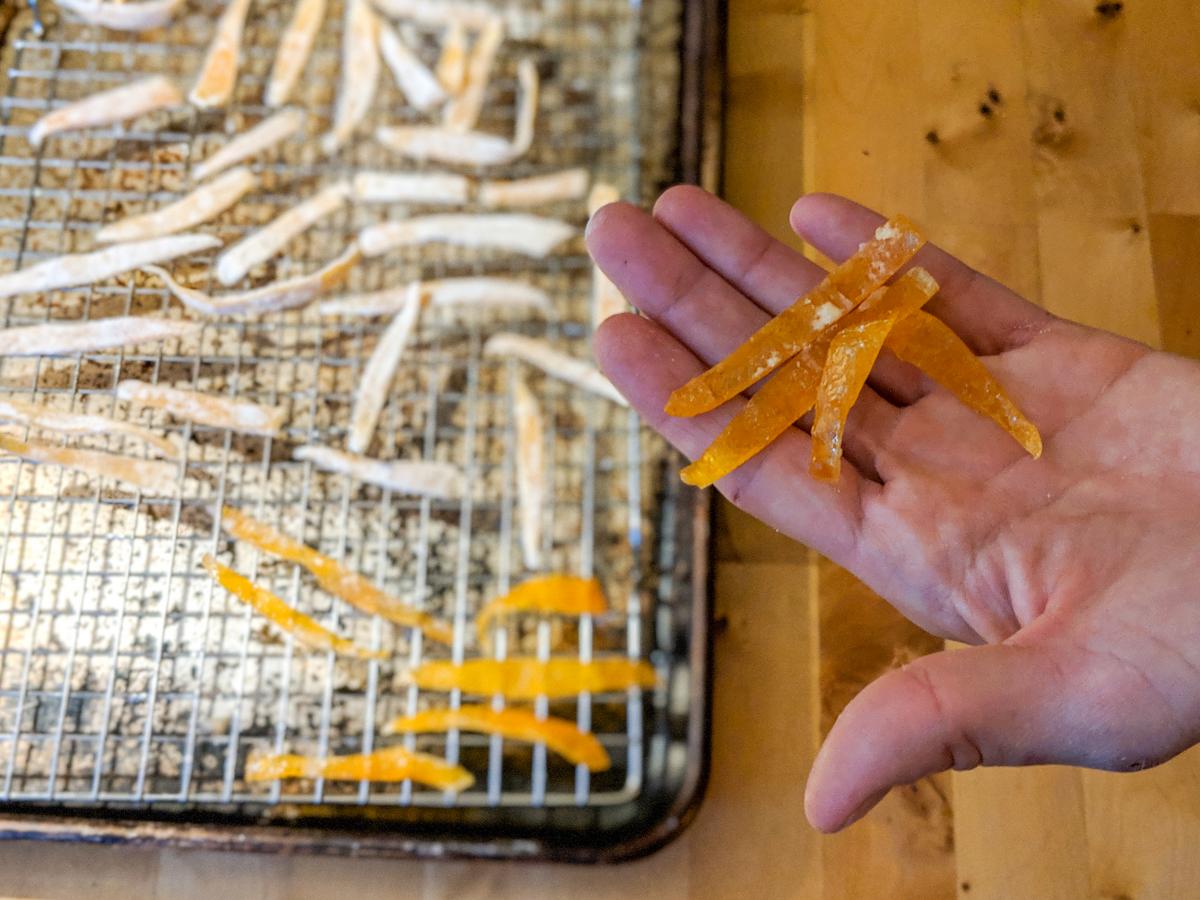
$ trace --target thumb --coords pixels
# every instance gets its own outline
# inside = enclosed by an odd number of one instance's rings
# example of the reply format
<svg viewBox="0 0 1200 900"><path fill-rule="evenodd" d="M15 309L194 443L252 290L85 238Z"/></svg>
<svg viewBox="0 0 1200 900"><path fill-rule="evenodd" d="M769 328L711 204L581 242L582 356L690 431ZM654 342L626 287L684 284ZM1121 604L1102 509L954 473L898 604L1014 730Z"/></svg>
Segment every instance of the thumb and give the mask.
<svg viewBox="0 0 1200 900"><path fill-rule="evenodd" d="M963 770L982 765L1015 765L1058 760L1065 732L1060 671L1044 651L1031 647L1003 644L941 652L922 658L875 681L857 695L838 718L817 757L808 780L805 803L807 817L814 827L825 832L836 831L857 820L879 801L892 786L911 783L929 774L949 769Z"/></svg>

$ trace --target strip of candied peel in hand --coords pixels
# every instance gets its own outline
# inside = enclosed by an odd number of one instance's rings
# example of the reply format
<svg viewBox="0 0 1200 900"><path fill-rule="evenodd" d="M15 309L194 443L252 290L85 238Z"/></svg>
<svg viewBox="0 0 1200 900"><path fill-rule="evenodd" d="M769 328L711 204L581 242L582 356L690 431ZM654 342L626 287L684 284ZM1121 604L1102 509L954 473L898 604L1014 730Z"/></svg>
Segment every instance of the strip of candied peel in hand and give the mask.
<svg viewBox="0 0 1200 900"><path fill-rule="evenodd" d="M569 575L560 573L531 578L518 585L507 593L488 602L476 617L477 634L482 644L493 621L498 617L521 613L555 614L576 616L601 614L607 611L607 605L601 586L596 579Z"/></svg>
<svg viewBox="0 0 1200 900"><path fill-rule="evenodd" d="M698 415L713 409L742 392L792 358L821 330L839 319L882 285L912 258L925 241L923 235L904 217L896 216L877 229L874 238L832 271L821 283L767 323L727 357L672 393L664 409L669 415L682 417Z"/></svg>
<svg viewBox="0 0 1200 900"><path fill-rule="evenodd" d="M369 753L320 758L293 754L265 754L251 757L247 762L244 776L247 783L300 778L350 781L400 782L409 780L447 791L459 792L473 786L474 778L466 769L438 757L395 746Z"/></svg>
<svg viewBox="0 0 1200 900"><path fill-rule="evenodd" d="M607 771L611 765L610 756L594 735L583 731L573 721L555 717L538 718L531 710L515 708L496 710L484 705L465 705L456 709L432 708L393 720L385 729L385 733L439 733L456 730L498 735L509 739L532 743L542 743L572 763L585 765L591 772Z"/></svg>
<svg viewBox="0 0 1200 900"><path fill-rule="evenodd" d="M458 664L442 660L425 662L409 673L414 684L425 690L442 691L458 689L466 693L482 695L500 695L513 700L531 700L538 697L557 698L570 697L587 692L594 693L625 690L632 687L651 688L656 685L656 672L649 663L621 657L612 657L583 662L575 658L554 658L544 661L530 657L513 657L504 660L470 659Z"/></svg>
<svg viewBox="0 0 1200 900"><path fill-rule="evenodd" d="M831 341L817 392L813 425L811 430L812 446L809 473L815 480L836 484L840 475L845 427L849 413L865 385L885 340L898 319L896 314L875 320L842 327Z"/></svg>
<svg viewBox="0 0 1200 900"><path fill-rule="evenodd" d="M1010 435L1034 458L1041 457L1042 439L1037 428L1010 399L1001 386L983 364L948 326L931 314L919 311L897 322L885 344L896 356L920 369L933 380L953 394L970 409L993 420Z"/></svg>
<svg viewBox="0 0 1200 900"><path fill-rule="evenodd" d="M326 629L310 617L290 606L282 599L206 554L202 559L202 566L219 585L309 649L332 652L365 660L387 658L386 652L368 650Z"/></svg>
<svg viewBox="0 0 1200 900"><path fill-rule="evenodd" d="M301 566L311 573L323 589L362 611L380 616L400 625L419 629L429 638L448 645L454 641L452 629L424 613L387 594L364 577L348 569L341 563L277 531L266 524L230 507L223 507L221 515L221 526L235 538L251 544L260 550Z"/></svg>
<svg viewBox="0 0 1200 900"><path fill-rule="evenodd" d="M906 273L889 288L878 291L842 320L827 327L758 391L698 459L681 471L681 479L688 484L705 488L733 471L764 449L814 405L830 343L840 330L890 315L918 308L937 292L937 283L924 269L917 267Z"/></svg>
<svg viewBox="0 0 1200 900"><path fill-rule="evenodd" d="M170 495L175 493L178 476L178 465L158 460L148 460L91 450L47 445L34 442L24 442L0 433L0 449L33 463L57 465L97 477L109 477L132 485L149 494Z"/></svg>
<svg viewBox="0 0 1200 900"><path fill-rule="evenodd" d="M238 167L199 187L173 202L148 212L128 217L106 225L95 234L95 241L103 243L146 240L180 232L209 221L230 208L258 186L258 179L248 168Z"/></svg>
<svg viewBox="0 0 1200 900"><path fill-rule="evenodd" d="M224 106L233 94L237 79L245 21L250 5L250 0L231 0L217 21L212 39L196 81L188 97L189 101L198 108L206 109Z"/></svg>

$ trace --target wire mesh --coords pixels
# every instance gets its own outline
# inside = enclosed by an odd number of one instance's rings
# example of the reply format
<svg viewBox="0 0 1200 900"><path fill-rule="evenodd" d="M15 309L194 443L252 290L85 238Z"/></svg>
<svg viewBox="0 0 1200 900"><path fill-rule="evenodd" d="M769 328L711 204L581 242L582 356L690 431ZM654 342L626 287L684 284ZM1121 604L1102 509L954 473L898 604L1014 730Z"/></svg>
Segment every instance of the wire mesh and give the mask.
<svg viewBox="0 0 1200 900"><path fill-rule="evenodd" d="M653 557L660 500L651 488L667 451L626 411L480 351L489 333L509 329L544 337L575 354L587 353L591 267L578 239L567 251L540 261L442 246L400 251L356 268L345 290L373 290L419 278L511 273L548 291L555 309L536 321L504 312L425 315L393 383L371 453L378 457L449 461L464 467L470 487L461 502L406 496L322 472L291 457L299 444L342 445L362 369L386 321L320 318L310 309L250 321L207 321L198 339L64 357L0 358L0 395L135 421L169 434L187 450L177 498L155 498L59 468L0 458L0 803L122 808L183 804L189 809L262 809L282 802L378 806L603 806L628 801L669 761L648 747L645 723L687 676L682 655L654 635L659 572L670 572L676 556ZM231 503L361 571L391 592L454 623L453 660L477 654L470 622L481 602L524 577L515 536L512 385L518 374L535 384L545 412L549 489L543 513L547 568L599 576L615 609L594 621L547 620L510 627L489 650L494 654L617 653L654 660L665 688L536 704L539 712L568 716L596 733L614 759L611 771L593 774L534 747L479 735L407 736L400 742L460 762L478 776L475 787L455 797L414 785L309 782L246 784L241 775L251 752L348 753L378 748L390 717L463 698L420 692L404 677L408 668L445 651L318 591L299 570L224 539L212 512ZM237 90L224 111L180 109L28 145L27 128L48 109L153 72L188 79L200 64L217 6L194 8L165 30L124 36L46 13L48 30L38 38L27 11L18 13L0 57L0 272L91 247L98 226L169 201L191 189L186 172L230 137L269 114L260 98L290 3L255 3L248 23ZM620 0L564 0L506 6L510 27L479 127L505 135L513 129L517 59L534 57L544 84L536 140L529 156L487 177L520 177L580 164L633 198L649 192L671 171L678 76L678 4L631 5ZM334 2L294 101L311 112L303 134L250 163L263 187L203 229L230 243L323 186L360 170L437 169L401 163L367 138L328 160L317 149L337 92L341 14ZM117 401L114 386L129 377L285 407L289 422L280 438L258 438L183 422ZM390 655L387 662L356 662L303 651L209 581L198 563L212 552L333 630ZM136 314L182 315L156 279L134 274L93 286L0 300L3 327ZM338 254L365 223L426 211L410 206L344 208L289 244L286 254L253 270L254 283L311 271ZM415 117L385 73L368 127ZM214 291L213 255L200 254L172 267L195 286ZM70 442L134 456L146 449L116 434ZM437 56L437 32L405 25L406 35L429 62ZM582 203L564 201L537 211L583 225Z"/></svg>

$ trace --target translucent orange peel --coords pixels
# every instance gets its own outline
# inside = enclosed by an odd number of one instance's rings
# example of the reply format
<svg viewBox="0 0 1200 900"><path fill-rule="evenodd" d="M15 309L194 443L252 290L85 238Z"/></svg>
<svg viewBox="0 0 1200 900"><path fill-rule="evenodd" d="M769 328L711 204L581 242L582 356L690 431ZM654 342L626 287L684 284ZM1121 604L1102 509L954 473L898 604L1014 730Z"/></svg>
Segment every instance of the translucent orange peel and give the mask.
<svg viewBox="0 0 1200 900"><path fill-rule="evenodd" d="M938 285L929 273L920 267L915 267L901 277L891 286L874 294L845 318L825 328L755 394L698 459L682 470L681 477L685 483L702 487L710 485L739 467L764 449L814 406L830 346L836 336L846 329L854 329L868 323L902 315L917 309L936 293Z"/></svg>
<svg viewBox="0 0 1200 900"><path fill-rule="evenodd" d="M434 756L411 751L397 745L371 753L328 757L317 757L294 754L265 754L248 759L244 775L246 782L256 782L302 778L347 781L398 782L409 780L447 791L459 792L473 786L475 778L465 768Z"/></svg>
<svg viewBox="0 0 1200 900"><path fill-rule="evenodd" d="M210 555L204 555L202 565L216 582L242 602L295 638L297 642L313 650L328 651L365 660L378 660L387 658L387 653L367 649L339 636L322 626L310 617L292 607L278 596L219 562Z"/></svg>
<svg viewBox="0 0 1200 900"><path fill-rule="evenodd" d="M531 700L541 696L552 698L570 697L586 692L595 693L624 690L631 687L652 688L656 683L655 669L646 662L620 658L608 658L585 662L576 659L558 658L542 661L535 658L514 657L506 660L472 659L457 665L447 661L433 661L422 664L409 674L412 682L424 690L445 691L457 689L469 694L498 695L514 700Z"/></svg>
<svg viewBox="0 0 1200 900"><path fill-rule="evenodd" d="M572 763L585 765L590 771L599 772L611 768L610 756L594 735L583 731L571 720L553 717L539 718L530 710L509 708L497 710L481 705L466 705L457 709L441 708L429 709L393 720L386 728L386 733L426 733L445 732L452 729L498 735L513 740L543 744Z"/></svg>
<svg viewBox="0 0 1200 900"><path fill-rule="evenodd" d="M848 416L868 378L889 333L897 321L897 315L892 315L845 327L832 339L816 396L814 421L811 429L812 447L809 472L814 479L834 484L839 480L843 450L842 443Z"/></svg>
<svg viewBox="0 0 1200 900"><path fill-rule="evenodd" d="M916 254L926 240L913 224L903 217L894 217L876 230L874 238L832 271L820 284L766 324L725 359L673 392L664 409L671 416L694 416L714 409L745 390L784 364L799 352L823 329L835 322L879 288Z"/></svg>
<svg viewBox="0 0 1200 900"><path fill-rule="evenodd" d="M481 645L495 618L522 613L531 613L581 616L586 614L597 615L607 611L607 605L600 583L594 579L562 574L551 574L524 581L504 595L493 599L483 607L476 618L476 628Z"/></svg>
<svg viewBox="0 0 1200 900"><path fill-rule="evenodd" d="M453 643L453 631L448 625L388 594L361 575L349 569L341 563L279 532L268 525L230 507L223 507L221 516L222 527L233 537L251 544L260 550L301 566L313 575L322 589L367 613L380 616L402 626L417 628L431 639L447 645Z"/></svg>
<svg viewBox="0 0 1200 900"><path fill-rule="evenodd" d="M970 409L993 420L1010 435L1034 458L1040 457L1042 450L1042 438L1037 428L1011 400L998 382L958 336L937 317L921 311L896 322L884 345L901 359L915 366L944 388Z"/></svg>

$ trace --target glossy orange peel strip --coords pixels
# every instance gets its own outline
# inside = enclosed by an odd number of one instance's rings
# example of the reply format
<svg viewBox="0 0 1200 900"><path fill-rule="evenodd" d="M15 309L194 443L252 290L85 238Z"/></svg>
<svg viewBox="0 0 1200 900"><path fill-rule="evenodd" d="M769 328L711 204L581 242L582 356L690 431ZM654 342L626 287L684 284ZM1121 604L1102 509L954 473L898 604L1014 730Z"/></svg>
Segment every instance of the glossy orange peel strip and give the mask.
<svg viewBox="0 0 1200 900"><path fill-rule="evenodd" d="M398 745L367 754L355 754L322 758L295 754L266 754L249 758L244 775L247 783L302 778L347 781L398 782L409 780L447 791L458 792L474 785L474 777L464 768L432 755L410 751Z"/></svg>
<svg viewBox="0 0 1200 900"><path fill-rule="evenodd" d="M838 320L882 285L916 254L926 240L911 222L899 216L889 220L875 232L875 237L832 271L820 284L766 324L722 361L673 392L664 409L669 415L683 417L697 415L714 409L751 386L791 359L822 330Z"/></svg>
<svg viewBox="0 0 1200 900"><path fill-rule="evenodd" d="M842 328L832 339L817 391L813 424L811 429L812 449L809 472L814 479L834 484L839 480L843 450L842 444L848 415L866 382L887 337L898 319L896 314Z"/></svg>
<svg viewBox="0 0 1200 900"><path fill-rule="evenodd" d="M511 708L496 710L484 705L466 705L457 709L441 708L427 709L413 715L397 718L387 726L386 733L424 733L445 732L452 729L497 735L514 740L532 743L542 743L572 763L585 765L592 772L607 771L611 765L610 756L594 735L583 731L573 721L555 717L538 718L531 710Z"/></svg>
<svg viewBox="0 0 1200 900"><path fill-rule="evenodd" d="M586 692L594 693L624 690L631 687L652 688L656 683L656 672L649 663L622 658L608 658L585 662L572 658L553 658L546 661L525 657L515 657L504 660L472 659L457 665L447 661L428 661L410 672L411 681L422 689L438 691L457 689L469 694L500 695L512 700L531 700L541 696L552 698L570 697Z"/></svg>
<svg viewBox="0 0 1200 900"><path fill-rule="evenodd" d="M601 614L607 611L607 605L601 586L596 579L560 574L552 574L526 580L502 596L493 599L485 605L476 618L476 628L481 645L493 621L498 617L521 613L554 614L576 616Z"/></svg>
<svg viewBox="0 0 1200 900"><path fill-rule="evenodd" d="M698 459L681 471L681 478L687 484L704 487L710 485L739 467L764 449L814 406L831 341L842 330L919 308L938 290L937 282L923 268L915 267L901 277L891 286L874 294L857 309L840 321L826 328L759 390Z"/></svg>
<svg viewBox="0 0 1200 900"><path fill-rule="evenodd" d="M997 381L963 341L939 319L920 310L896 323L885 344L896 356L920 369L933 380L949 391L968 408L993 420L1010 435L1034 458L1041 457L1042 439L1037 428L1010 399Z"/></svg>
<svg viewBox="0 0 1200 900"><path fill-rule="evenodd" d="M361 575L349 569L339 562L279 532L270 526L230 507L223 507L221 515L222 526L233 537L251 544L260 550L301 566L313 575L322 589L367 613L380 616L402 626L417 628L431 639L448 645L453 642L453 631L448 625L388 594Z"/></svg>
<svg viewBox="0 0 1200 900"><path fill-rule="evenodd" d="M365 660L387 658L387 653L367 649L335 634L322 626L310 617L292 607L276 595L214 559L211 555L204 555L202 565L219 585L308 648L320 651L328 651Z"/></svg>

